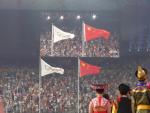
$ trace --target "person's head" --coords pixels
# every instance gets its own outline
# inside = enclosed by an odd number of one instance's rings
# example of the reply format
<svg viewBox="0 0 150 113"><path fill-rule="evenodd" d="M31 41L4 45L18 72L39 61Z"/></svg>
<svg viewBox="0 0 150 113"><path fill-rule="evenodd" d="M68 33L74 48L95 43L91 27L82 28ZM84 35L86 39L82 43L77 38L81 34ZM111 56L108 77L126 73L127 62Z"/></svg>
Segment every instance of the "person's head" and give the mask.
<svg viewBox="0 0 150 113"><path fill-rule="evenodd" d="M147 69L143 68L140 66L138 66L138 68L135 73L136 78L137 76L138 81L143 82L147 79L147 75L148 73Z"/></svg>
<svg viewBox="0 0 150 113"><path fill-rule="evenodd" d="M120 84L118 88L121 95L127 95L130 91L130 87L128 85L121 83L123 84Z"/></svg>
<svg viewBox="0 0 150 113"><path fill-rule="evenodd" d="M104 89L96 89L96 93L99 94L103 94L104 93Z"/></svg>

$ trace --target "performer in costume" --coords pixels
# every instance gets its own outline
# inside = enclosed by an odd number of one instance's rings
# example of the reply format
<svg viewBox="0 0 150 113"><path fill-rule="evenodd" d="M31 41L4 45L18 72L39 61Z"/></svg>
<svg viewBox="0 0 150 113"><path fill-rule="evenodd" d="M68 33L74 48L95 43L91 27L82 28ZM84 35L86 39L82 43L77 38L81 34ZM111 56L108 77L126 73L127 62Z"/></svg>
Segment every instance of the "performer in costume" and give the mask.
<svg viewBox="0 0 150 113"><path fill-rule="evenodd" d="M103 97L104 89L106 88L106 84L93 84L92 87L96 92L96 97L91 100L89 106L89 113L111 113L111 105L109 101L110 100L108 100Z"/></svg>
<svg viewBox="0 0 150 113"><path fill-rule="evenodd" d="M137 86L132 90L132 98L133 96L132 101L132 105L133 113L150 113L150 90L146 85L147 76L148 72L147 69L143 68L140 66L138 66L138 69L135 73L136 76L138 80Z"/></svg>

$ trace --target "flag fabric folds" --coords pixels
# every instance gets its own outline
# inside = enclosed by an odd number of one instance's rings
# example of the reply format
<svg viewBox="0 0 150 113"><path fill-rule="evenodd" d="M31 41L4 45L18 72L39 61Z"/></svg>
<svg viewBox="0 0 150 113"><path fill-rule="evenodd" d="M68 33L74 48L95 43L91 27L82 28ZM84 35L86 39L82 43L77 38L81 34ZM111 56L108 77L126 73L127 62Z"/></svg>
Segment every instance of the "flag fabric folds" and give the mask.
<svg viewBox="0 0 150 113"><path fill-rule="evenodd" d="M64 74L64 69L63 68L55 67L50 66L50 65L43 60L41 58L41 76L43 76L54 73L63 74Z"/></svg>
<svg viewBox="0 0 150 113"><path fill-rule="evenodd" d="M72 39L76 36L75 35L68 32L65 32L53 25L52 26L52 38L54 43L55 43L62 40L68 39Z"/></svg>
<svg viewBox="0 0 150 113"><path fill-rule="evenodd" d="M110 36L111 33L108 31L103 29L99 29L91 26L87 24L83 23L83 27L84 41L88 42L89 41L99 38L104 38L102 39L108 40Z"/></svg>
<svg viewBox="0 0 150 113"><path fill-rule="evenodd" d="M95 66L87 63L81 60L80 61L80 77L82 77L88 75L96 75L100 73L101 69L101 67Z"/></svg>

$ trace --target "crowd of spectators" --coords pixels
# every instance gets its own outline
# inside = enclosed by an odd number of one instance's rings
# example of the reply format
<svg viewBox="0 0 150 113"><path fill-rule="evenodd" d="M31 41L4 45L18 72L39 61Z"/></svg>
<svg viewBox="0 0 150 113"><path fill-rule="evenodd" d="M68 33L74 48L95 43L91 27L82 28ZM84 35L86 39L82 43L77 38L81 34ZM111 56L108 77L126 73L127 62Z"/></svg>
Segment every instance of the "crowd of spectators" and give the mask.
<svg viewBox="0 0 150 113"><path fill-rule="evenodd" d="M117 37L111 36L109 40L107 41L106 41L102 39L97 39L86 43L85 46L84 50L85 52L85 56L92 57L119 57L119 46L118 48L119 44L118 42L115 38Z"/></svg>
<svg viewBox="0 0 150 113"><path fill-rule="evenodd" d="M41 56L51 56L51 40L48 38L51 37L51 32L44 32L46 33L41 33L40 40L40 52Z"/></svg>
<svg viewBox="0 0 150 113"><path fill-rule="evenodd" d="M137 59L136 57L130 58L112 58L104 58L104 61L106 61L106 65L102 60L97 60L101 65L102 69L99 75L89 75L79 78L79 93L78 90L78 75L77 70L73 69L65 69L65 73L62 75L55 73L44 76L40 78L37 69L28 67L19 67L15 66L3 68L0 68L0 89L2 92L2 96L4 101L5 109L6 113L38 113L40 109L41 113L74 113L78 111L78 106L80 113L87 113L89 101L95 96L95 92L91 89L90 85L93 83L105 83L109 85L105 92L109 95L111 99L116 98L118 86L120 83L124 83L128 84L131 88L135 86L137 81L134 74L136 69L138 65L142 65L149 70L150 69L150 65L149 57L145 57L141 57ZM79 107L78 105L78 95L79 96Z"/></svg>
<svg viewBox="0 0 150 113"><path fill-rule="evenodd" d="M64 75L54 74L49 75L45 76L40 79L39 78L38 70L33 68L33 69L29 67L22 67L12 66L8 65L10 66L3 68L2 66L0 69L0 89L2 92L2 97L4 101L5 111L7 113L39 113L39 109L42 113L59 113L57 112L66 113L73 113L77 112L78 103L78 80L77 71L68 69L70 70L65 69L65 71Z"/></svg>
<svg viewBox="0 0 150 113"><path fill-rule="evenodd" d="M41 56L47 56L45 57L52 56L56 56L60 57L59 56L63 57L67 56L65 57L77 57L81 55L82 53L82 42L80 38L79 40L79 34L77 34L82 32L78 30L76 31L69 31L74 34L75 34L75 35L74 39L68 39L59 41L55 43L54 43L51 40L51 31L45 32L41 34L40 43L40 48ZM53 43L53 45L52 47L52 43Z"/></svg>
<svg viewBox="0 0 150 113"><path fill-rule="evenodd" d="M119 38L118 34L110 31L111 33L109 40L105 40L101 38L100 39L96 39L89 42L85 42L85 44L82 43L83 39L82 26L82 22L80 22L75 19L73 20L72 18L76 16L76 13L67 13L63 14L65 19L60 21L56 21L60 14L56 12L56 13L50 13L46 14L49 15L54 19L46 20L46 15L43 15L43 21L49 21L51 22L46 22L44 23L43 28L45 30L42 30L40 40L40 51L42 56L49 56L74 57L82 56L89 57L119 57ZM69 39L63 40L53 43L51 40L52 38L51 34L52 30L51 28L52 24L64 31L72 33L75 35L74 39ZM87 14L82 14L82 16L85 16ZM45 24L45 28L44 26ZM53 44L53 48L52 46ZM48 26L50 27L47 27Z"/></svg>
<svg viewBox="0 0 150 113"><path fill-rule="evenodd" d="M0 70L0 86L2 93L3 101L4 99L5 111L7 113L38 113L39 111L39 77L38 70L34 68L26 67L20 67L14 65L12 66L1 67Z"/></svg>
<svg viewBox="0 0 150 113"><path fill-rule="evenodd" d="M97 39L89 42L85 42L84 47L82 45L82 40L77 37L76 37L73 39L69 39L60 41L53 44L53 47L51 46L52 42L51 43L50 36L48 40L48 38L44 38L44 36L49 37L51 33L47 33L43 35L41 35L41 46L40 51L42 56L51 56L72 57L84 56L89 57L119 57L119 43L115 38L114 36L110 37L110 40L106 41L102 39ZM53 52L51 52L51 49L53 49Z"/></svg>
<svg viewBox="0 0 150 113"><path fill-rule="evenodd" d="M77 113L78 106L77 101L78 103L78 89L77 85L78 83L78 79L77 72L74 70L65 70L65 71L64 75L54 74L47 75L43 77L42 78L42 85L41 100L40 104L41 103L40 107L41 109L41 113Z"/></svg>

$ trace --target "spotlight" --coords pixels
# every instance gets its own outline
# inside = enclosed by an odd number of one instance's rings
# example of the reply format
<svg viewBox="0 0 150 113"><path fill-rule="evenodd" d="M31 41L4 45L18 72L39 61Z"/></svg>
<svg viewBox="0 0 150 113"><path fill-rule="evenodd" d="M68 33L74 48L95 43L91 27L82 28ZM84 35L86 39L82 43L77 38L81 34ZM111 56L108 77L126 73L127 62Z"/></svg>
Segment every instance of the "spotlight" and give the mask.
<svg viewBox="0 0 150 113"><path fill-rule="evenodd" d="M60 20L63 20L64 18L64 16L60 16Z"/></svg>
<svg viewBox="0 0 150 113"><path fill-rule="evenodd" d="M92 17L94 20L97 18L96 14L93 14Z"/></svg>
<svg viewBox="0 0 150 113"><path fill-rule="evenodd" d="M76 18L77 20L81 19L81 16L79 15L78 14Z"/></svg>
<svg viewBox="0 0 150 113"><path fill-rule="evenodd" d="M46 19L49 20L52 18L49 16L48 15Z"/></svg>

